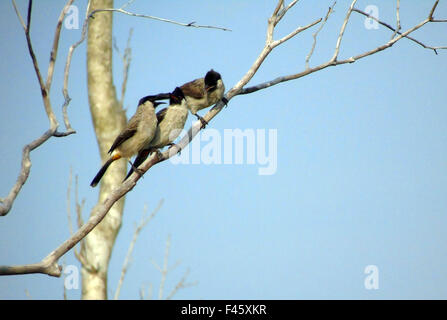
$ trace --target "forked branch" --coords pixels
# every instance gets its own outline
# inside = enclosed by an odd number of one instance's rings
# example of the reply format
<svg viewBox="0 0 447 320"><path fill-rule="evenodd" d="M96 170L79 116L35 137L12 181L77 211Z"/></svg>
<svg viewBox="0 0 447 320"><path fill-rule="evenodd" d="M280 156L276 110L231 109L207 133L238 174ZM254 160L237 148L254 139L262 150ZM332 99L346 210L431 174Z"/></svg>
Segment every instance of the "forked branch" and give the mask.
<svg viewBox="0 0 447 320"><path fill-rule="evenodd" d="M338 59L343 36L346 30L352 12L359 12L354 7L356 0L351 3L337 39L333 55L328 61L315 67L309 68L294 74L283 76L249 87L245 87L253 77L272 50L279 45L294 37L300 33L320 23L323 19L318 19L303 27L299 27L287 35L275 41L273 35L275 27L289 9L299 1L293 1L285 7L283 0L279 0L271 16L268 20L266 42L264 47L253 64L243 77L226 93L225 97L229 102L234 96L255 92L283 82L300 78L328 67L352 63L389 48L399 41L430 22L439 22L444 21L433 18L439 0L435 2L427 18L411 28L404 32L397 31L397 35L382 45L346 59ZM25 266L7 267L0 267L0 274L10 274L38 272L58 276L60 272L57 263L58 259L75 245L84 237L105 217L112 205L133 188L141 177L138 173L134 173L125 182L113 189L102 204L98 205L88 221L77 230L74 234L39 263ZM196 121L177 145L162 153L160 159L157 153L153 153L139 168L143 174L157 163L167 160L185 148L198 133L201 129L201 121ZM224 108L224 103L220 101L203 117L208 123Z"/></svg>

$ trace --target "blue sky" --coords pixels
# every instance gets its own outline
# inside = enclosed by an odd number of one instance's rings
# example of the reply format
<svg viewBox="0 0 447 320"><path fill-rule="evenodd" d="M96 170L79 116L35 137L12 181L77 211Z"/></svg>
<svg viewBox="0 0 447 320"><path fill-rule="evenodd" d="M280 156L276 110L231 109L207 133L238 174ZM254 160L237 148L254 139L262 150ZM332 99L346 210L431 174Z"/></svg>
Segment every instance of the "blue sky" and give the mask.
<svg viewBox="0 0 447 320"><path fill-rule="evenodd" d="M140 287L153 285L153 298L157 298L160 275L150 260L162 264L167 236L171 235L170 265L181 262L167 277L165 297L189 268L188 281L198 284L179 291L175 299L442 299L447 297L446 257L447 197L447 142L444 76L447 71L446 52L435 53L403 39L390 49L352 64L329 68L306 77L245 96L236 97L209 125L223 135L225 129L277 130L277 172L272 175L258 175L258 164L203 164L175 165L167 161L152 168L126 198L123 223L109 266L109 297L113 296L135 224L140 220L145 204L151 211L162 198L165 202L158 214L140 234L120 298L137 300ZM125 102L128 118L134 113L138 99L148 94L169 91L185 82L201 76L211 67L220 72L229 90L248 69L264 45L266 21L277 1L146 1L136 0L127 10L182 21L231 28L232 32L181 27L156 21L114 14L114 31L119 47L124 49L129 29L133 27L132 58ZM69 92L72 99L69 109L70 120L77 134L64 138L54 138L30 154L33 164L30 176L8 215L0 222L0 265L38 262L69 236L66 209L66 196L70 167L79 178L79 197L86 200L84 220L96 202L98 190L88 186L101 164L88 106L84 42L75 52L70 73ZM0 88L4 110L0 122L0 197L8 193L19 172L22 147L43 133L48 127L37 82L27 50L24 34L9 1L1 1ZM283 75L302 71L311 46L314 27L274 50L249 84L255 84ZM64 279L38 275L0 277L0 299L27 299L26 290L33 299L62 299ZM38 60L45 75L56 21L61 9L61 3L47 0L34 3L31 35ZM346 58L376 47L390 39L391 33L384 28L367 30L362 16L353 13L341 46L340 58ZM319 36L311 66L326 61L332 56L340 26L351 1L338 1L335 11ZM277 38L324 15L332 1L300 1L286 16L276 30ZM69 46L80 38L80 30L63 29L51 98L61 125L62 83L63 68ZM401 22L403 31L425 19L434 1L401 1ZM446 24L430 24L413 35L428 45L445 45ZM371 4L378 6L380 19L395 25L395 1L358 1L357 8L362 9ZM379 289L367 290L364 285L367 265L376 265L379 271ZM122 81L122 62L114 55L115 86L119 89ZM441 1L435 14L436 18L447 18L447 4ZM59 262L79 266L70 251ZM69 299L79 299L81 288L67 291ZM18 0L19 9L25 14L27 1ZM86 1L77 1L81 18ZM126 1L116 1L115 6L120 7ZM189 116L187 127L195 118Z"/></svg>

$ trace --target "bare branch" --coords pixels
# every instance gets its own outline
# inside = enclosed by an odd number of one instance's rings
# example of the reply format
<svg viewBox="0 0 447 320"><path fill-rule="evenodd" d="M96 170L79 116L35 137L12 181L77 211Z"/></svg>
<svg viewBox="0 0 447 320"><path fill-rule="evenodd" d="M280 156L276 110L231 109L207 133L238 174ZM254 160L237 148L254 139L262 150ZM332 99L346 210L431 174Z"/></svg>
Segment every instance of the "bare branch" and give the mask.
<svg viewBox="0 0 447 320"><path fill-rule="evenodd" d="M363 15L375 21L398 34L399 35L403 34L392 27L392 26L386 23L367 13L358 9L354 8L353 11ZM435 47L426 45L420 41L414 38L409 36L404 37L416 43L424 48L428 49L433 50L435 54L437 54L437 50L442 49L447 49L447 47ZM395 37L393 36L391 39ZM429 21L432 22L434 21Z"/></svg>
<svg viewBox="0 0 447 320"><path fill-rule="evenodd" d="M342 26L340 32L339 36L337 40L335 51L331 61L335 62L337 60L340 48L340 46L346 27L350 17L352 11L357 0L354 0L351 4L349 8Z"/></svg>
<svg viewBox="0 0 447 320"><path fill-rule="evenodd" d="M309 24L303 27L299 27L289 34L278 40L274 42L274 46L276 46L290 39L299 33L310 28L319 23L323 20L320 18Z"/></svg>
<svg viewBox="0 0 447 320"><path fill-rule="evenodd" d="M396 28L391 38L392 40L400 30L401 29L400 20L400 0L397 0L396 9Z"/></svg>
<svg viewBox="0 0 447 320"><path fill-rule="evenodd" d="M116 291L115 290L114 300L118 299L123 282L129 266L134 246L141 231L148 223L151 219L152 220L160 209L164 201L163 199L159 201L157 206L149 216L146 216L147 210L147 205L145 206L143 216L139 224L136 226L132 240L130 244L122 267L120 279L119 279Z"/></svg>
<svg viewBox="0 0 447 320"><path fill-rule="evenodd" d="M24 146L22 153L22 158L21 169L18 177L15 184L14 184L7 197L1 200L0 211L0 216L4 216L8 214L12 207L12 205L16 198L22 187L26 182L30 172L31 166L30 152L38 147L44 143L54 135L55 129L51 130L51 129L46 131L43 135L38 138L30 143Z"/></svg>
<svg viewBox="0 0 447 320"><path fill-rule="evenodd" d="M436 0L431 10L427 19L430 21L433 20L433 16L439 2L439 0Z"/></svg>
<svg viewBox="0 0 447 320"><path fill-rule="evenodd" d="M196 281L189 283L186 282L186 280L188 276L190 271L189 268L188 268L180 280L176 285L169 295L167 296L166 300L168 300L172 299L177 292L182 289L193 286L197 285L198 282Z"/></svg>
<svg viewBox="0 0 447 320"><path fill-rule="evenodd" d="M82 214L83 208L85 204L85 198L81 201L83 202L79 202L78 191L79 190L78 185L78 177L76 174L75 179L75 195L76 209L78 228L80 228L84 223L82 218Z"/></svg>
<svg viewBox="0 0 447 320"><path fill-rule="evenodd" d="M87 32L88 20L89 12L90 8L91 0L89 0L87 6L86 10L86 14L83 25L81 34L81 38L77 42L70 46L67 56L64 71L64 77L63 88L62 92L64 97L64 102L62 106L63 116L64 122L67 132L76 132L72 128L68 116L67 109L71 99L68 92L68 86L69 72L72 58L74 50L85 40Z"/></svg>
<svg viewBox="0 0 447 320"><path fill-rule="evenodd" d="M12 0L12 3L16 14L25 32L26 32L27 26L26 26L24 21L16 5L15 0Z"/></svg>
<svg viewBox="0 0 447 320"><path fill-rule="evenodd" d="M28 7L27 24L26 22L25 33L29 53L31 57L35 71L40 87L43 101L46 113L48 118L50 122L50 129L54 129L54 133L58 125L56 118L52 109L50 100L48 95L48 91L44 83L36 57L34 51L31 40L30 33L31 22L32 4L32 0L29 0ZM18 15L20 21L23 22L23 20L20 16L19 12L16 7L13 0L13 4Z"/></svg>
<svg viewBox="0 0 447 320"><path fill-rule="evenodd" d="M50 128L41 136L24 147L22 154L22 164L19 175L14 185L6 198L1 199L0 212L0 216L4 216L8 214L12 207L12 205L21 189L26 182L30 172L31 165L30 152L44 143L52 137L65 137L75 132L69 131L62 133L57 131L58 125L55 115L52 109L49 94L54 67L60 35L61 24L66 12L66 10L73 0L69 0L60 14L56 28L48 71L47 84L44 84L38 63L35 55L31 40L30 34L32 7L32 0L29 0L28 5L26 24L20 13L14 0L11 1L17 16L25 32L28 49L40 87L45 110L50 123Z"/></svg>
<svg viewBox="0 0 447 320"><path fill-rule="evenodd" d="M121 8L105 8L101 9L98 9L94 10L90 13L89 17L94 18L95 13L104 12L117 12L136 17L146 18L156 20L173 24L186 27L203 28L217 29L225 31L233 31L231 30L226 28L213 26L209 25L196 25L195 22L185 23L178 22L173 20L163 18L147 15L134 13L124 10Z"/></svg>
<svg viewBox="0 0 447 320"><path fill-rule="evenodd" d="M141 286L139 292L140 298L141 300L150 299L152 298L152 294L153 288L152 284L150 283L147 290L147 298L145 294L144 286Z"/></svg>
<svg viewBox="0 0 447 320"><path fill-rule="evenodd" d="M116 40L114 39L113 45L115 49L121 58L121 59L123 63L123 80L121 88L121 96L119 102L121 108L123 108L124 102L124 98L127 86L128 75L131 61L131 51L130 42L133 32L133 31L132 27L129 31L129 35L127 41L126 47L123 54L122 55L116 43Z"/></svg>
<svg viewBox="0 0 447 320"><path fill-rule="evenodd" d="M309 53L306 57L305 64L307 70L309 67L309 63L311 56L312 56L316 46L317 39L318 33L322 30L334 8L336 4L336 1L334 1L333 5L329 7L328 11L324 19L323 20L322 24L320 24L320 26L313 35L313 43L311 49Z"/></svg>
<svg viewBox="0 0 447 320"><path fill-rule="evenodd" d="M277 13L277 18L275 24L275 25L280 22L283 17L287 12L287 11L295 5L299 0L293 0L287 7L281 10Z"/></svg>
<svg viewBox="0 0 447 320"><path fill-rule="evenodd" d="M171 243L171 236L169 235L167 240L166 243L165 253L163 267L160 271L161 273L161 277L160 284L159 288L158 299L161 300L163 296L163 292L167 274L168 272L168 260Z"/></svg>
<svg viewBox="0 0 447 320"><path fill-rule="evenodd" d="M53 46L50 55L50 62L48 68L47 78L45 86L47 90L47 94L50 94L51 84L54 72L54 67L56 59L58 48L59 43L60 35L63 19L64 19L69 7L71 6L74 0L69 0L66 4L61 12L57 22L56 30L54 35Z"/></svg>
<svg viewBox="0 0 447 320"><path fill-rule="evenodd" d="M67 217L70 235L74 234L73 233L73 229L71 217L71 194L72 176L72 169L70 166L69 179L69 180L67 188L67 197L66 201L67 209Z"/></svg>
<svg viewBox="0 0 447 320"><path fill-rule="evenodd" d="M73 227L71 217L71 197L72 175L72 168L70 168L69 179L67 190L67 216L69 228L70 235L73 236ZM78 198L78 178L76 174L75 181L75 203L77 218L77 224L79 229L82 225L82 210L85 203L85 198L80 205ZM81 264L83 266L87 268L89 267L83 255L79 252L76 247L73 248L74 254L77 259ZM80 243L81 247L85 244L81 239Z"/></svg>
<svg viewBox="0 0 447 320"><path fill-rule="evenodd" d="M298 73L280 77L251 87L243 88L252 78L259 68L265 59L275 46L280 45L279 41L273 41L274 19L270 18L269 20L266 43L263 49L251 67L241 79L226 93L225 97L229 101L237 95L251 93L287 81L294 80L329 67L344 64L351 63L391 47L398 41L412 33L433 20L433 15L437 5L438 1L436 1L428 17L420 23L404 32L380 46L347 59L341 60L337 60L338 55L342 38L351 13L354 9L355 0L353 1L345 19L338 38L334 56L327 62L313 68L309 68ZM94 228L97 224L101 222L112 206L117 201L132 189L141 177L141 175L134 173L123 183L115 187L108 195L104 201L95 208L89 220L84 224L68 239L53 251L39 263L22 266L0 266L0 275L26 273L43 273L54 276L60 276L60 267L56 264L59 258L74 246ZM155 152L138 168L144 173L148 171L152 166L173 156L179 151L183 150L201 129L201 121L196 121L178 144L163 152L160 157ZM203 118L208 122L216 116L224 107L224 103L220 100ZM311 25L318 23L314 21Z"/></svg>
<svg viewBox="0 0 447 320"><path fill-rule="evenodd" d="M277 5L274 10L271 17L276 19L278 15L280 10L283 8L284 4L284 0L279 0Z"/></svg>
<svg viewBox="0 0 447 320"><path fill-rule="evenodd" d="M96 208L96 212L91 215L88 221L84 224L68 239L51 252L40 262L26 265L10 266L0 266L0 275L26 274L33 273L41 273L59 277L61 274L61 268L57 263L58 259L71 249L78 243L97 225L102 221L114 203L126 194L134 186L131 186L127 191L122 187L113 190L102 204ZM129 183L126 183L121 186L127 185L129 188Z"/></svg>
<svg viewBox="0 0 447 320"><path fill-rule="evenodd" d="M333 58L327 62L313 68L309 68L305 70L298 73L285 76L281 76L271 80L261 83L257 85L245 88L237 94L247 94L255 92L278 84L284 82L297 79L303 77L331 66L335 66L344 64L349 63L353 63L361 59L391 47L398 41L404 38L410 38L409 35L431 21L429 17L415 26L402 33L398 32L399 36L396 37L390 40L386 43L378 47L347 59L334 61ZM357 9L353 8L348 11L354 11L369 16L369 15ZM447 47L436 47L433 49L443 49ZM387 25L390 29L395 30L391 26Z"/></svg>

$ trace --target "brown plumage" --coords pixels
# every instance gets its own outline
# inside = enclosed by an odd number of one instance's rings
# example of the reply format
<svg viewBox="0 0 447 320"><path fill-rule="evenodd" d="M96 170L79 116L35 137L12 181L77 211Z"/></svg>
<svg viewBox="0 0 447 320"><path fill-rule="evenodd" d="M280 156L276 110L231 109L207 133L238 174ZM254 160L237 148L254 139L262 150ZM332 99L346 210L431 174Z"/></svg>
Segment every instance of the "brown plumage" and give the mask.
<svg viewBox="0 0 447 320"><path fill-rule="evenodd" d="M161 110L156 115L158 123L155 135L151 142L147 144L147 146L139 152L125 180L131 175L134 170L144 162L151 152L169 145L177 138L184 126L188 115L188 111L185 97L181 89L177 87L171 94L170 103L169 107Z"/></svg>
<svg viewBox="0 0 447 320"><path fill-rule="evenodd" d="M225 87L220 74L212 69L206 73L205 77L193 80L184 84L180 88L185 96L188 108L192 114L196 116L201 121L203 126L207 124L205 120L201 116L197 114L197 111L212 106L224 98ZM157 100L168 99L170 94L163 93L151 97Z"/></svg>
<svg viewBox="0 0 447 320"><path fill-rule="evenodd" d="M108 168L113 162L121 158L125 158L129 159L136 154L148 144L155 136L157 125L157 119L155 113L155 109L161 102L154 102L147 98L140 99L140 101L136 112L127 123L125 127L117 137L108 152L110 156L94 178L90 184L93 188L97 185Z"/></svg>

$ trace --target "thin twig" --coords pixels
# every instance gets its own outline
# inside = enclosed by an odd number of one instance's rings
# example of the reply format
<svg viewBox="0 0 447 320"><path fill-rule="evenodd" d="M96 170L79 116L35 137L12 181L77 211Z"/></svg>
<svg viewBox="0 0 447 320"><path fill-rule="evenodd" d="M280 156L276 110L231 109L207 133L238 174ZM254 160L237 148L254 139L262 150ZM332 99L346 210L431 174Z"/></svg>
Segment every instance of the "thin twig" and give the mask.
<svg viewBox="0 0 447 320"><path fill-rule="evenodd" d="M335 51L331 61L336 62L338 57L339 52L342 39L352 12L355 4L357 1L358 0L353 0L348 10L344 21L341 28L338 39L337 40Z"/></svg>
<svg viewBox="0 0 447 320"><path fill-rule="evenodd" d="M68 92L68 86L69 74L71 63L72 58L74 50L85 40L87 32L88 20L89 13L91 2L91 0L89 0L87 4L86 13L83 25L81 34L81 38L75 43L71 45L68 52L64 70L64 77L63 88L62 92L64 97L64 102L62 106L63 116L65 126L67 131L70 132L72 131L75 132L72 128L68 116L67 109L71 99Z"/></svg>
<svg viewBox="0 0 447 320"><path fill-rule="evenodd" d="M192 283L187 283L186 280L188 276L190 271L189 268L188 268L180 280L176 285L174 288L166 298L166 300L168 300L172 299L177 292L182 289L189 287L194 286L198 284L198 281L190 282Z"/></svg>
<svg viewBox="0 0 447 320"><path fill-rule="evenodd" d="M396 31L392 26L387 23L386 23L367 13L356 8L354 8L353 11L363 15L374 20L380 24L391 30L395 32L399 35L403 35L400 31ZM435 54L437 54L437 50L442 49L447 49L447 47L441 47L443 46L438 47L430 46L426 45L420 41L408 35L404 37L416 43L424 48L428 49L433 50ZM431 21L429 22L433 22L435 21Z"/></svg>
<svg viewBox="0 0 447 320"><path fill-rule="evenodd" d="M48 94L50 93L51 85L53 77L54 72L54 68L56 60L59 43L61 29L63 21L67 12L69 8L72 4L74 0L69 0L65 5L62 11L61 12L57 22L56 29L54 36L53 45L50 55L50 60L48 68L46 84L45 85Z"/></svg>
<svg viewBox="0 0 447 320"><path fill-rule="evenodd" d="M312 56L316 46L318 33L322 30L334 8L336 4L336 1L334 1L333 5L329 7L328 11L325 17L319 27L313 35L313 43L311 49L309 53L306 57L305 61L306 69L310 68L309 67L309 63L311 56Z"/></svg>
<svg viewBox="0 0 447 320"><path fill-rule="evenodd" d="M159 288L158 299L161 300L163 296L163 292L167 274L168 272L168 260L171 243L171 236L169 235L167 240L166 243L165 253L163 267L162 269L159 269L161 273L161 277L160 284Z"/></svg>
<svg viewBox="0 0 447 320"><path fill-rule="evenodd" d="M156 208L152 212L149 216L146 216L147 210L147 205L144 209L142 218L140 222L136 227L134 232L133 237L128 249L122 268L120 278L118 282L117 288L115 292L114 299L116 301L119 297L120 291L126 274L128 269L135 244L140 233L143 228L148 224L150 220L152 220L160 209L163 204L164 200L162 198L159 202Z"/></svg>
<svg viewBox="0 0 447 320"><path fill-rule="evenodd" d="M213 26L209 25L198 25L193 22L187 23L183 23L168 19L147 15L134 13L124 10L121 8L104 8L102 9L98 9L94 10L90 13L89 17L94 18L95 13L104 12L117 12L136 17L146 18L164 22L173 24L186 27L203 28L216 29L226 31L233 31L231 30L226 28Z"/></svg>
<svg viewBox="0 0 447 320"><path fill-rule="evenodd" d="M70 236L74 235L73 234L73 226L71 216L71 197L72 175L72 169L70 166L69 181L67 191L67 216L69 228ZM84 198L82 204L79 203L78 196L78 178L76 174L75 181L75 205L76 209L78 229L82 224L82 209L85 202ZM80 252L78 252L76 246L72 249L74 250L74 254L77 259L84 267L89 268L83 255L82 256ZM80 244L82 248L83 242L81 239Z"/></svg>
<svg viewBox="0 0 447 320"><path fill-rule="evenodd" d="M400 0L397 0L396 9L396 28L393 34L392 35L391 39L393 39L400 30L401 29L400 18Z"/></svg>
<svg viewBox="0 0 447 320"><path fill-rule="evenodd" d="M132 37L133 31L132 27L129 31L129 33L125 50L124 49L124 54L121 53L115 39L114 38L113 45L114 49L116 50L120 57L122 61L123 65L123 81L121 87L121 96L119 102L121 108L123 108L124 102L124 98L127 86L127 83L129 71L131 60L131 52L130 42Z"/></svg>

